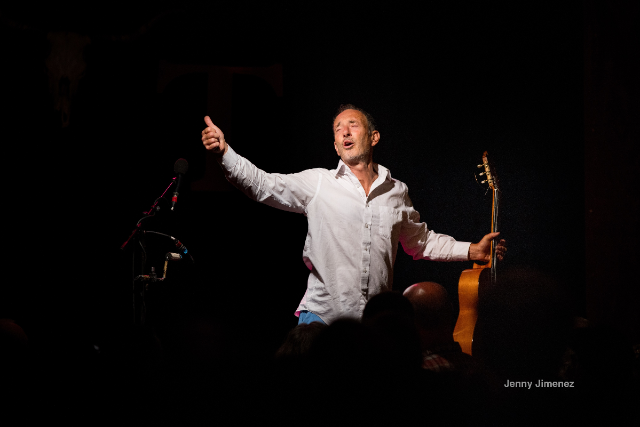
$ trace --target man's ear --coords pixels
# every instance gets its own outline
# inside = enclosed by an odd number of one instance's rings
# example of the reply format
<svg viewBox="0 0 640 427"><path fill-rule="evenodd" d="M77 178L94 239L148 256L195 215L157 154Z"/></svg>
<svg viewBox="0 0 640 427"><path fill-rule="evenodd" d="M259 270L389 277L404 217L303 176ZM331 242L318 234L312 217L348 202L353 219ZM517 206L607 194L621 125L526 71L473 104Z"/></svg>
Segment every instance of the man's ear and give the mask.
<svg viewBox="0 0 640 427"><path fill-rule="evenodd" d="M337 143L334 139L334 147L339 157L340 155L340 154L337 147Z"/></svg>
<svg viewBox="0 0 640 427"><path fill-rule="evenodd" d="M370 137L371 139L371 146L376 146L380 139L380 133L376 130L374 130L371 135Z"/></svg>

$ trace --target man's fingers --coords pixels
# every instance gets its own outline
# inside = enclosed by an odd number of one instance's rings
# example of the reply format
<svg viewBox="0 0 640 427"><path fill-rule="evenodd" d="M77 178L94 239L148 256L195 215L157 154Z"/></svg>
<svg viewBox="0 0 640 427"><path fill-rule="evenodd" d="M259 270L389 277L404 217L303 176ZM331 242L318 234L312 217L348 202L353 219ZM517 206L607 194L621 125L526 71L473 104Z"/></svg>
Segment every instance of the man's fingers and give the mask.
<svg viewBox="0 0 640 427"><path fill-rule="evenodd" d="M223 136L218 132L211 128L206 128L206 129L202 131L202 141L204 142L208 140L219 140L223 139Z"/></svg>
<svg viewBox="0 0 640 427"><path fill-rule="evenodd" d="M502 261L506 255L507 247L505 246L506 242L504 239L501 239L496 247L496 253L499 260Z"/></svg>
<svg viewBox="0 0 640 427"><path fill-rule="evenodd" d="M215 152L220 150L220 142L216 141L217 142L205 143L205 148L208 150L214 151Z"/></svg>
<svg viewBox="0 0 640 427"><path fill-rule="evenodd" d="M204 140L204 144L206 145L210 145L214 143L220 143L220 140L217 138L207 138Z"/></svg>
<svg viewBox="0 0 640 427"><path fill-rule="evenodd" d="M213 135L217 136L218 133L215 128L211 127L206 127L202 132L203 135Z"/></svg>

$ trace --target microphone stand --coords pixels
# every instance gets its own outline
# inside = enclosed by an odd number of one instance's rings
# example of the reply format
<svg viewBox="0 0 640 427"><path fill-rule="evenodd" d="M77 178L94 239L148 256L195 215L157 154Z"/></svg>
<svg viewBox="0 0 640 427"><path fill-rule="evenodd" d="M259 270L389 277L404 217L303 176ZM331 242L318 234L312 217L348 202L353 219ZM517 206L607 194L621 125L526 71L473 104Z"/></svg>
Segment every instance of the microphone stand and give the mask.
<svg viewBox="0 0 640 427"><path fill-rule="evenodd" d="M150 209L142 214L146 215L138 221L135 228L125 242L121 245L120 249L124 251L128 247L134 245L132 252L132 284L133 296L132 303L133 325L144 325L147 319L145 300L145 291L148 290L148 283L152 283L164 280L164 277L158 278L155 272L155 268L151 266L151 271L149 275L144 274L146 263L146 250L144 240L141 235L145 233L142 226L143 221L155 215L156 212L160 210L159 202L164 196L172 185L176 182L175 176L161 196L156 199ZM138 265L136 265L136 253L135 242L139 242L140 250Z"/></svg>

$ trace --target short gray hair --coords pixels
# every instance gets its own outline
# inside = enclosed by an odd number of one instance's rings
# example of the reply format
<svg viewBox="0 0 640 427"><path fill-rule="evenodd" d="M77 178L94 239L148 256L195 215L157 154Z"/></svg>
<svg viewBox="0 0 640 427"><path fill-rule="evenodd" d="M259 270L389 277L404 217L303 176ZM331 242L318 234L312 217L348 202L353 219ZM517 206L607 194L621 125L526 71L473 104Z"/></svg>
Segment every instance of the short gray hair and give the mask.
<svg viewBox="0 0 640 427"><path fill-rule="evenodd" d="M355 110L361 112L365 116L367 123L367 127L369 135L371 135L373 131L377 130L377 127L375 121L371 115L366 111L362 109L351 104L341 104L333 118L332 125L332 134L333 132L333 124L338 115L346 110L350 109Z"/></svg>

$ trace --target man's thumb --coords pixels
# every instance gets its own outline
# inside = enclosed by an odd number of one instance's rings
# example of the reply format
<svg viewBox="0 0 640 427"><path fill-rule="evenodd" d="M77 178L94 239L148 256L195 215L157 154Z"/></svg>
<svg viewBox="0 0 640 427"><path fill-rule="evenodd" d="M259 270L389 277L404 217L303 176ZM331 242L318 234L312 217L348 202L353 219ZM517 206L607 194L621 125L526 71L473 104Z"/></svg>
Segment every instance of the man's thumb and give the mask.
<svg viewBox="0 0 640 427"><path fill-rule="evenodd" d="M208 127L214 127L214 125L211 120L209 116L205 116L204 119L205 122Z"/></svg>

